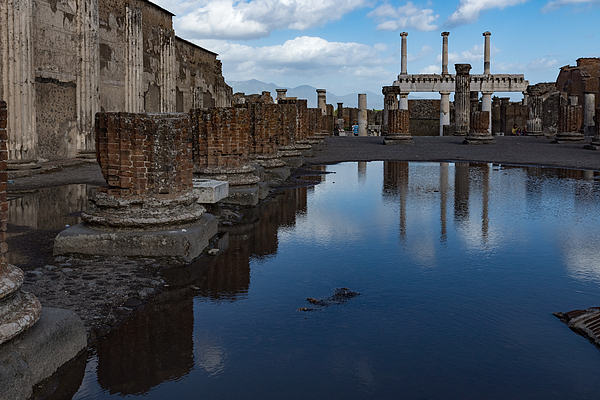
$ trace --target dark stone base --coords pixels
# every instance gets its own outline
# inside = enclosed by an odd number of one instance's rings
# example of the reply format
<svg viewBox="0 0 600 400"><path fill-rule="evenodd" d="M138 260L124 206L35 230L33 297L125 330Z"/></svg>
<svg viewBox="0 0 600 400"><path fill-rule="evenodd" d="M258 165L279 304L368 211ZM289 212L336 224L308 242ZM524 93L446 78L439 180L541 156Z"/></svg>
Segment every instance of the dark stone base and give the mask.
<svg viewBox="0 0 600 400"><path fill-rule="evenodd" d="M0 346L0 397L4 400L26 400L31 396L33 386L50 377L64 364L76 357L87 345L87 334L82 321L73 311L51 308L43 308L40 320L30 329L8 342Z"/></svg>
<svg viewBox="0 0 600 400"><path fill-rule="evenodd" d="M591 143L583 146L584 149L591 150L596 150L596 151L600 150L600 143Z"/></svg>
<svg viewBox="0 0 600 400"><path fill-rule="evenodd" d="M7 161L7 170L9 171L20 170L29 170L42 168L40 164L38 164L38 160L18 161L11 160Z"/></svg>
<svg viewBox="0 0 600 400"><path fill-rule="evenodd" d="M208 245L209 241L217 232L218 222L213 215L205 213L197 223L181 228L162 231L125 231L92 229L85 223L78 224L59 233L54 242L54 255L69 254L137 256L159 257L168 256L178 258L188 262L199 256Z"/></svg>
<svg viewBox="0 0 600 400"><path fill-rule="evenodd" d="M556 134L555 139L552 143L556 143L559 144L564 143L583 142L585 138L583 134L576 132L571 132L567 133L560 133Z"/></svg>

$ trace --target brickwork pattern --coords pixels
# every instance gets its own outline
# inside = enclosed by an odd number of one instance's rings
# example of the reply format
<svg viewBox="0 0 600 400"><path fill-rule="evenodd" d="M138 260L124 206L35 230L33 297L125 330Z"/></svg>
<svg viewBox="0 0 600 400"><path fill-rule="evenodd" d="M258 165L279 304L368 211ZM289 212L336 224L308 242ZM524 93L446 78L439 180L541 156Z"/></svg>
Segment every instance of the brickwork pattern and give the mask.
<svg viewBox="0 0 600 400"><path fill-rule="evenodd" d="M5 255L8 250L8 246L6 242L6 236L8 216L7 185L7 169L8 151L7 146L8 142L7 123L8 119L7 114L7 105L5 101L0 101L0 269L7 266L7 262Z"/></svg>
<svg viewBox="0 0 600 400"><path fill-rule="evenodd" d="M298 120L297 135L297 140L305 140L309 135L309 122L308 101L305 99L298 99L296 103L297 107L297 116Z"/></svg>
<svg viewBox="0 0 600 400"><path fill-rule="evenodd" d="M563 133L578 132L582 128L583 120L583 107L579 105L565 105L561 107L558 121L559 133Z"/></svg>
<svg viewBox="0 0 600 400"><path fill-rule="evenodd" d="M309 127L308 132L309 136L313 136L321 131L320 126L320 122L322 115L322 113L320 109L314 108L310 108L309 110L308 108L309 116Z"/></svg>
<svg viewBox="0 0 600 400"><path fill-rule="evenodd" d="M281 107L280 130L280 142L282 146L287 146L292 145L296 142L297 120L297 108L295 104L281 104L280 107Z"/></svg>
<svg viewBox="0 0 600 400"><path fill-rule="evenodd" d="M251 122L250 136L250 153L264 155L276 154L278 145L280 140L279 136L278 123L280 119L281 107L275 104L267 104L258 102L248 104Z"/></svg>
<svg viewBox="0 0 600 400"><path fill-rule="evenodd" d="M409 134L409 110L404 110L397 109L393 110L388 110L388 135Z"/></svg>
<svg viewBox="0 0 600 400"><path fill-rule="evenodd" d="M189 116L185 114L109 113L97 113L96 118L96 155L108 187L100 188L99 192L115 196L172 194L177 194L192 188L192 146L189 125Z"/></svg>
<svg viewBox="0 0 600 400"><path fill-rule="evenodd" d="M470 117L470 133L483 134L489 134L489 111L472 111Z"/></svg>
<svg viewBox="0 0 600 400"><path fill-rule="evenodd" d="M193 152L194 170L198 172L207 167L218 167L237 168L249 165L249 157L251 125L250 111L244 107L227 107L223 108L213 108L206 110L192 110L193 139L194 147Z"/></svg>

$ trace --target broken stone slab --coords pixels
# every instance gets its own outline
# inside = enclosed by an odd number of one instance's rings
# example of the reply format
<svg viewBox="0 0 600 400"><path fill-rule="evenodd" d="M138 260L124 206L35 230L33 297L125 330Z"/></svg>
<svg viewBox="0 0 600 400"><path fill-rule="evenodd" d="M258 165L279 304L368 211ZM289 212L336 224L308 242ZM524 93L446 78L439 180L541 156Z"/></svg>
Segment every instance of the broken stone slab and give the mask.
<svg viewBox="0 0 600 400"><path fill-rule="evenodd" d="M54 255L75 254L100 255L142 256L155 257L173 257L182 259L188 262L199 256L208 245L211 238L218 232L218 221L213 215L205 213L198 222L177 229L158 231L122 231L106 229L106 230L92 228L84 222L60 232L54 241Z"/></svg>
<svg viewBox="0 0 600 400"><path fill-rule="evenodd" d="M269 193L269 184L266 182L260 182L256 185L258 185L259 191L259 199L262 200L266 199L268 197Z"/></svg>
<svg viewBox="0 0 600 400"><path fill-rule="evenodd" d="M73 311L53 308L44 308L40 319L34 326L12 340L0 346L0 397L4 400L25 400L30 398L34 386L51 376L63 365L76 357L87 346L87 335L83 322Z"/></svg>
<svg viewBox="0 0 600 400"><path fill-rule="evenodd" d="M254 206L259 203L260 197L260 189L258 184L253 185L245 186L238 186L230 187L229 196L221 201L221 203L226 204L239 205L250 206Z"/></svg>
<svg viewBox="0 0 600 400"><path fill-rule="evenodd" d="M575 332L586 338L597 347L600 348L600 307L593 307L583 310L574 310L566 313L558 312L553 314L562 321L567 324L568 327Z"/></svg>
<svg viewBox="0 0 600 400"><path fill-rule="evenodd" d="M229 183L226 181L222 181L207 179L193 179L193 193L198 196L198 203L203 204L213 204L229 196Z"/></svg>

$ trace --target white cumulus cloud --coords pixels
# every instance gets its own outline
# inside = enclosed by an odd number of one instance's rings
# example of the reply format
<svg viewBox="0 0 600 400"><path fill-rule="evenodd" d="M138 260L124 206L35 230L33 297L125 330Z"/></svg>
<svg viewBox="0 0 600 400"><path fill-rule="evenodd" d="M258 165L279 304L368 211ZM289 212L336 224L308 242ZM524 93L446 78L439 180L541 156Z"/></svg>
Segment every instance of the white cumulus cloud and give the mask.
<svg viewBox="0 0 600 400"><path fill-rule="evenodd" d="M530 0L461 0L457 10L450 16L446 22L447 26L455 26L473 23L477 21L481 12L486 10L495 8L502 9L506 7L515 6L526 2Z"/></svg>
<svg viewBox="0 0 600 400"><path fill-rule="evenodd" d="M379 46L372 47L364 44L349 42L331 42L318 37L301 36L278 45L258 47L216 40L196 41L196 43L219 53L219 58L223 61L224 74L231 80L244 80L253 77L257 79L268 80L277 76L302 76L307 77L324 76L340 76L364 78L388 76L393 81L394 76L383 67L396 61L381 58L379 52Z"/></svg>
<svg viewBox="0 0 600 400"><path fill-rule="evenodd" d="M378 30L394 31L401 29L413 28L419 31L430 31L438 28L434 23L439 17L439 15L433 15L433 9L424 9L408 1L405 6L395 7L388 3L381 5L366 15L369 17L374 18L379 21Z"/></svg>
<svg viewBox="0 0 600 400"><path fill-rule="evenodd" d="M322 25L329 21L337 20L347 13L370 4L370 0L210 0L193 0L189 1L163 0L158 3L165 8L171 7L173 11L181 13L175 18L175 26L178 32L195 39L222 39L245 40L267 37L275 30L287 29L302 30Z"/></svg>

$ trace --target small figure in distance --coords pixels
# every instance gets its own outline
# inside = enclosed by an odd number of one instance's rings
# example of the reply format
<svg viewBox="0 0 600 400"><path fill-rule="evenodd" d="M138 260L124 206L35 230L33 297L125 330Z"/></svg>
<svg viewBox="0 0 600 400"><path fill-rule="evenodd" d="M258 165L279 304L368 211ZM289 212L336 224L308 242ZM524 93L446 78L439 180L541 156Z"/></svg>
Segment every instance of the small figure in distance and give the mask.
<svg viewBox="0 0 600 400"><path fill-rule="evenodd" d="M512 130L511 135L513 136L517 136L520 132L520 130L518 126L516 125L518 124L514 124Z"/></svg>

